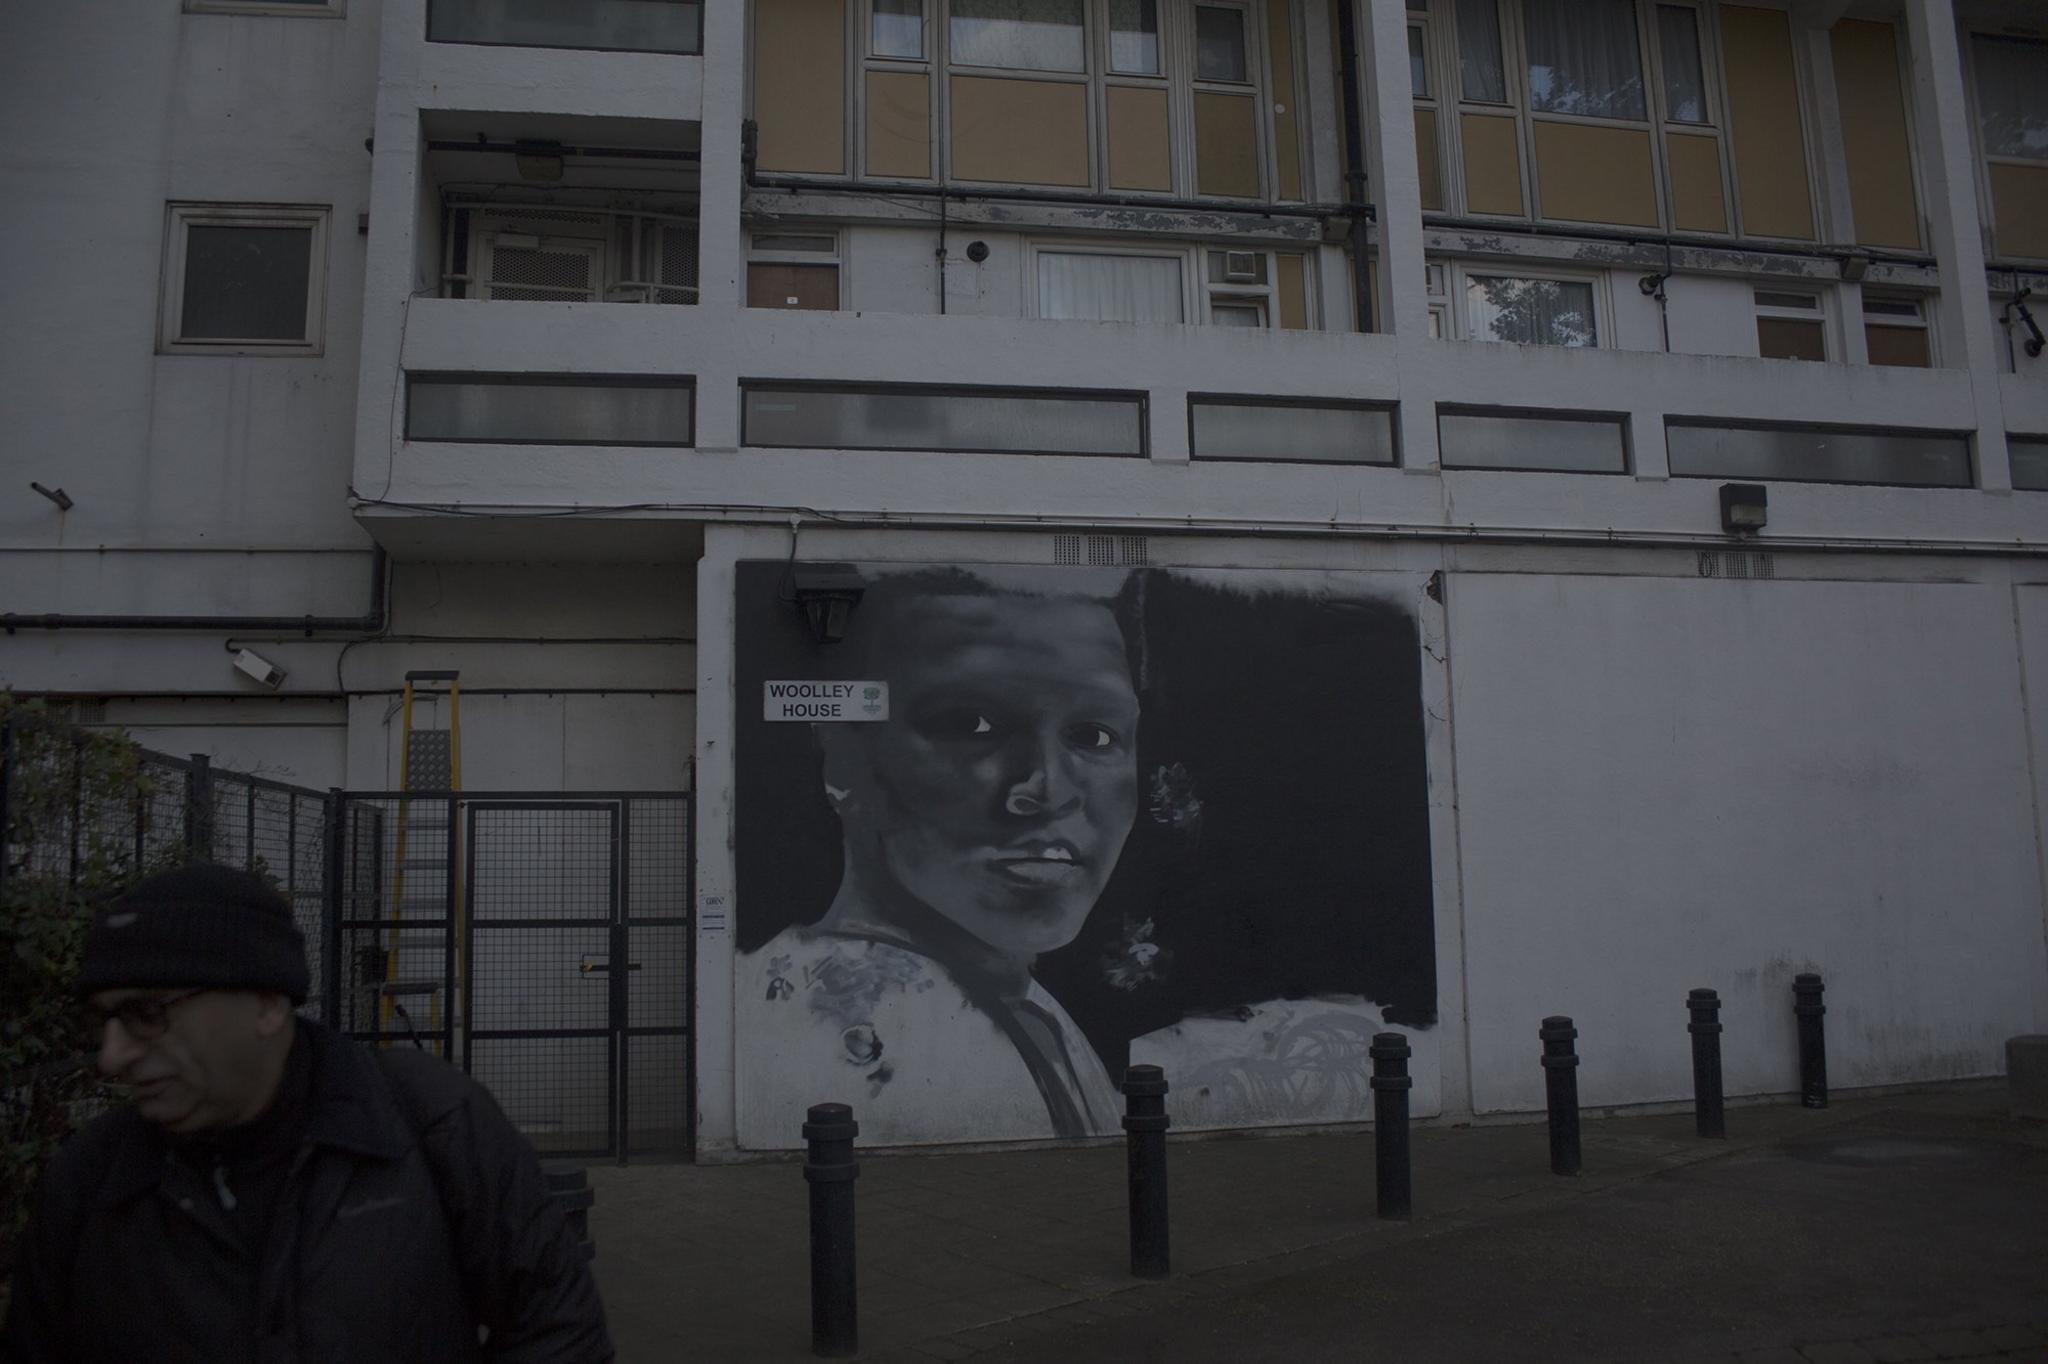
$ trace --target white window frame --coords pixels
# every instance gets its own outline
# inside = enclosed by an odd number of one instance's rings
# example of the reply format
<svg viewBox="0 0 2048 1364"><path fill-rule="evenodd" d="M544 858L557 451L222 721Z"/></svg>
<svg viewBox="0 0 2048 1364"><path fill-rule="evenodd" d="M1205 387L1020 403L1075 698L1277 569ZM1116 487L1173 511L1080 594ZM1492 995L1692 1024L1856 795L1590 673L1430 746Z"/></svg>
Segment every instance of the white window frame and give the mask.
<svg viewBox="0 0 2048 1364"><path fill-rule="evenodd" d="M331 205L184 203L167 204L159 324L158 353L254 356L317 356L324 353L324 294L328 229ZM303 228L309 231L305 336L297 341L268 338L186 339L181 335L189 229L194 226Z"/></svg>
<svg viewBox="0 0 2048 1364"><path fill-rule="evenodd" d="M183 0L183 12L195 14L238 14L245 15L341 18L345 16L346 0L306 0L302 3L289 3L285 0Z"/></svg>
<svg viewBox="0 0 2048 1364"><path fill-rule="evenodd" d="M1212 326L1214 305L1256 305L1262 313L1262 330L1279 331L1278 257L1284 253L1274 248L1213 242L1179 243L1141 243L1047 238L1025 244L1023 290L1028 306L1027 317L1040 319L1039 258L1042 254L1116 255L1179 260L1181 269L1183 320L1179 323L1129 324ZM1247 251L1260 257L1266 277L1263 283L1236 281L1210 282L1207 277L1208 254L1213 251ZM1304 330L1318 330L1312 253L1303 252L1304 282ZM1045 319L1068 322L1076 319Z"/></svg>
<svg viewBox="0 0 2048 1364"><path fill-rule="evenodd" d="M861 0L858 16L862 29L859 49L867 61L882 63L882 69L905 70L927 68L932 61L935 41L932 7L934 0L918 0L920 11L921 49L919 56L911 57L877 53L874 49L874 0ZM936 0L943 5L946 0Z"/></svg>
<svg viewBox="0 0 2048 1364"><path fill-rule="evenodd" d="M1872 325L1902 329L1920 330L1927 335L1928 368L1940 368L1939 334L1931 324L1929 316L1929 298L1923 295L1872 290L1866 287L1863 291L1861 323L1866 329ZM1871 312L1872 304L1911 307L1914 312Z"/></svg>
<svg viewBox="0 0 2048 1364"><path fill-rule="evenodd" d="M1823 288L1810 289L1793 286L1772 286L1760 284L1752 286L1752 309L1757 318L1819 323L1823 348L1822 363L1838 362L1842 348L1830 304L1830 290ZM1811 297L1814 305L1810 308L1765 302L1765 295L1800 296ZM1761 342L1759 338L1759 358L1786 358L1761 356Z"/></svg>
<svg viewBox="0 0 2048 1364"><path fill-rule="evenodd" d="M1431 339L1446 340L1453 339L1455 334L1448 284L1451 271L1449 263L1439 260L1426 260L1425 265L1425 289L1428 311L1428 334Z"/></svg>
<svg viewBox="0 0 2048 1364"><path fill-rule="evenodd" d="M844 250L845 238L836 227L801 225L757 225L746 228L745 264L790 264L834 267L838 290L837 310L847 310L851 296ZM829 247L817 250L756 244L761 238L817 238L829 241ZM745 297L746 281L743 271L741 296Z"/></svg>
<svg viewBox="0 0 2048 1364"><path fill-rule="evenodd" d="M1526 268L1516 263L1444 262L1448 276L1449 310L1458 340L1494 345L1526 344L1474 336L1467 300L1468 281L1474 276L1590 285L1594 316L1594 341L1584 347L1549 347L1557 349L1612 349L1613 307L1608 292L1608 277L1605 272L1561 270L1548 268ZM1548 347L1550 343L1533 343Z"/></svg>

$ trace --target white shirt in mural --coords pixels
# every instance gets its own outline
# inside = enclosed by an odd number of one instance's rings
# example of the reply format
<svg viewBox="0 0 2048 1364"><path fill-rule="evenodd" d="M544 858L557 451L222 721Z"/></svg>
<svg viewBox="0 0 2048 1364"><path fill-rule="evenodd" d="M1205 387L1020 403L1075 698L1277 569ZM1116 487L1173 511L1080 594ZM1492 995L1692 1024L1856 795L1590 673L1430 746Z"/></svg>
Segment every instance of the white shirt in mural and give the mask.
<svg viewBox="0 0 2048 1364"><path fill-rule="evenodd" d="M1033 981L1020 999L994 999L978 993L933 958L898 944L791 927L739 962L737 1013L749 1059L739 1098L747 1145L797 1146L806 1109L815 1103L841 1102L853 1107L863 1145L1112 1135L1119 1130L1120 1099L1096 1053L1059 1004Z"/></svg>

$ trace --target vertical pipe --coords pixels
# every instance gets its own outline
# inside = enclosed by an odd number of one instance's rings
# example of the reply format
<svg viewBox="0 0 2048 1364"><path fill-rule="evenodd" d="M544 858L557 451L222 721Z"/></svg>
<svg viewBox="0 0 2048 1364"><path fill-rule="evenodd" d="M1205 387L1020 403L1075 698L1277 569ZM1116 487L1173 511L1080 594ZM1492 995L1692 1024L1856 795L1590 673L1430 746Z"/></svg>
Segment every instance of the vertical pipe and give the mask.
<svg viewBox="0 0 2048 1364"><path fill-rule="evenodd" d="M1552 1173L1560 1175L1576 1174L1581 1168L1581 1122L1576 1075L1579 1059L1573 1045L1578 1034L1571 1018L1564 1016L1553 1016L1543 1019L1539 1032L1543 1047L1542 1064L1545 1071L1548 1123Z"/></svg>
<svg viewBox="0 0 2048 1364"><path fill-rule="evenodd" d="M1821 1109L1828 1107L1828 1089L1823 1017L1826 1011L1822 1000L1824 988L1822 975L1815 973L1800 973L1794 979L1795 1013L1797 1022L1801 1080L1802 1104L1808 1108Z"/></svg>
<svg viewBox="0 0 2048 1364"><path fill-rule="evenodd" d="M1372 332L1372 293L1369 273L1370 249L1368 235L1367 173L1362 121L1362 91L1359 76L1355 0L1336 0L1340 47L1341 97L1346 150L1345 163L1346 201L1351 210L1349 232L1357 331Z"/></svg>
<svg viewBox="0 0 2048 1364"><path fill-rule="evenodd" d="M1164 1102L1168 1087L1162 1068L1155 1065L1129 1065L1123 1086L1127 1111L1121 1122L1127 1134L1128 1202L1131 1272L1135 1278L1166 1278L1170 1272L1169 1219L1166 1132L1170 1123Z"/></svg>
<svg viewBox="0 0 2048 1364"><path fill-rule="evenodd" d="M1723 1027L1718 1020L1720 1004L1717 993L1713 989L1697 988L1689 992L1688 1002L1691 1018L1688 1029L1692 1037L1696 1127L1697 1136L1704 1138L1725 1138L1725 1126L1720 1035Z"/></svg>
<svg viewBox="0 0 2048 1364"><path fill-rule="evenodd" d="M618 1165L626 1165L630 1140L630 1097L631 935L627 920L630 891L627 870L630 854L631 798L621 799L613 813L610 949L611 964L608 997L610 1044L616 1088L610 1118Z"/></svg>
<svg viewBox="0 0 2048 1364"><path fill-rule="evenodd" d="M859 1172L852 1145L859 1130L848 1105L830 1103L811 1106L802 1133L808 1146L804 1174L809 1186L812 1328L812 1351L819 1357L850 1357L858 1352L854 1184Z"/></svg>
<svg viewBox="0 0 2048 1364"><path fill-rule="evenodd" d="M1412 1211L1409 1118L1409 1091L1413 1084L1407 1070L1411 1049L1402 1033L1383 1032L1375 1035L1369 1050L1374 1069L1370 1084L1374 1092L1378 1217L1391 1220L1408 1220Z"/></svg>

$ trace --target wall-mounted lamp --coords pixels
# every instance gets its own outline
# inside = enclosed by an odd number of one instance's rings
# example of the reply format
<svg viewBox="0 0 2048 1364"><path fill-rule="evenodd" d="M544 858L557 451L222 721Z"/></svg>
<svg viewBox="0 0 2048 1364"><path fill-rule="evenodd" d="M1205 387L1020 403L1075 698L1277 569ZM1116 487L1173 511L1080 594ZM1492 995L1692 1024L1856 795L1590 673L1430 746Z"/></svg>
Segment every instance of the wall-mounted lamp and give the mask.
<svg viewBox="0 0 2048 1364"><path fill-rule="evenodd" d="M2032 296L2031 287L2019 289L2015 297L2006 305L2005 320L2007 326L2011 325L2011 319L2015 314L2031 335L2023 343L2023 349L2030 358L2038 358L2048 346L2048 342L2044 342L2043 332L2024 300Z"/></svg>
<svg viewBox="0 0 2048 1364"><path fill-rule="evenodd" d="M1767 489L1765 485L1731 483L1722 485L1719 491L1722 526L1725 532L1732 534L1753 534L1763 529L1768 523L1767 502Z"/></svg>
<svg viewBox="0 0 2048 1364"><path fill-rule="evenodd" d="M858 571L846 565L807 565L792 570L792 598L804 613L813 636L819 643L828 644L842 641L854 610L864 594L865 582Z"/></svg>
<svg viewBox="0 0 2048 1364"><path fill-rule="evenodd" d="M1640 277L1638 283L1640 292L1647 297L1662 300L1665 296L1665 284L1669 277L1668 273L1652 273Z"/></svg>
<svg viewBox="0 0 2048 1364"><path fill-rule="evenodd" d="M557 142L530 140L521 140L515 143L514 158L519 175L525 179L544 182L558 182L563 178L565 165L561 144Z"/></svg>
<svg viewBox="0 0 2048 1364"><path fill-rule="evenodd" d="M73 499L60 487L56 488L46 487L39 482L31 481L30 485L32 489L51 501L62 511L69 511L74 505Z"/></svg>
<svg viewBox="0 0 2048 1364"><path fill-rule="evenodd" d="M1847 283L1860 283L1865 277L1871 261L1870 257L1856 253L1852 253L1842 258L1840 264L1840 278Z"/></svg>

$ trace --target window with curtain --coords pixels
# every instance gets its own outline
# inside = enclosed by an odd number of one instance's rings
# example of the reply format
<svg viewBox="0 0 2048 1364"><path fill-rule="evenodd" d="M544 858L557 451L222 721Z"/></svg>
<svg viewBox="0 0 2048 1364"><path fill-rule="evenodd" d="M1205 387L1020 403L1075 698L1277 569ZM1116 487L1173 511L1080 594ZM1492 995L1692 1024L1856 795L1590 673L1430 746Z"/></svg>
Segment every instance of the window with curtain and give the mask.
<svg viewBox="0 0 2048 1364"><path fill-rule="evenodd" d="M1249 80L1245 29L1246 11L1234 6L1197 5L1196 10L1197 79L1241 83Z"/></svg>
<svg viewBox="0 0 2048 1364"><path fill-rule="evenodd" d="M1663 101L1665 118L1673 122L1700 124L1708 123L1707 106L1696 11L1688 7L1661 4L1657 9L1664 95Z"/></svg>
<svg viewBox="0 0 2048 1364"><path fill-rule="evenodd" d="M1504 104L1507 100L1501 31L1497 0L1457 0L1455 9L1461 93L1465 101Z"/></svg>
<svg viewBox="0 0 2048 1364"><path fill-rule="evenodd" d="M923 20L923 0L872 0L871 52L875 57L922 59L924 55Z"/></svg>
<svg viewBox="0 0 2048 1364"><path fill-rule="evenodd" d="M1063 252L1038 253L1039 314L1041 318L1176 323L1184 320L1181 260L1177 257L1161 257Z"/></svg>
<svg viewBox="0 0 2048 1364"><path fill-rule="evenodd" d="M1535 111L1624 120L1644 120L1647 115L1633 0L1524 0L1530 106Z"/></svg>
<svg viewBox="0 0 2048 1364"><path fill-rule="evenodd" d="M1591 282L1473 274L1466 278L1466 299L1471 339L1529 344L1585 347L1597 345L1593 290Z"/></svg>
<svg viewBox="0 0 2048 1364"><path fill-rule="evenodd" d="M2048 160L2048 43L1980 34L1974 37L1973 56L1985 155Z"/></svg>
<svg viewBox="0 0 2048 1364"><path fill-rule="evenodd" d="M1025 70L1085 72L1084 0L950 0L949 40L951 60L957 64Z"/></svg>
<svg viewBox="0 0 2048 1364"><path fill-rule="evenodd" d="M1110 43L1110 71L1121 74L1158 75L1162 73L1158 7L1157 0L1110 0L1109 11Z"/></svg>

